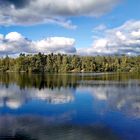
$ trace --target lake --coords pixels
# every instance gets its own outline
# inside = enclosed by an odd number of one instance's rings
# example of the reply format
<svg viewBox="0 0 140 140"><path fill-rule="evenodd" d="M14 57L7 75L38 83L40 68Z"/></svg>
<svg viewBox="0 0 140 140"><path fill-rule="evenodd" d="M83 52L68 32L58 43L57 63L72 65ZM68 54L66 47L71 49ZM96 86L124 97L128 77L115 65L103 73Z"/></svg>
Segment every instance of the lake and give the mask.
<svg viewBox="0 0 140 140"><path fill-rule="evenodd" d="M2 74L1 72L0 77L0 139L3 140L140 140L140 74L135 74L123 73L119 74L113 73L108 74L102 73L97 74L89 73L59 74L23 74L12 73Z"/></svg>

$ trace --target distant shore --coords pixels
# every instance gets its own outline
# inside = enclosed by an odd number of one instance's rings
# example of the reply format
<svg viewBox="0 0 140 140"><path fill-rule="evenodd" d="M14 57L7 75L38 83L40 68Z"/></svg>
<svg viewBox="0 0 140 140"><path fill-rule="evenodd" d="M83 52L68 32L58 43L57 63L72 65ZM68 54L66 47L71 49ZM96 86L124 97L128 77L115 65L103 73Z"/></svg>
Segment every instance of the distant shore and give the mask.
<svg viewBox="0 0 140 140"><path fill-rule="evenodd" d="M109 72L140 72L140 56L91 56L81 56L75 55L55 54L49 54L47 55L39 53L34 55L30 55L20 54L19 57L15 58L11 58L7 56L3 58L0 58L0 72L15 72L26 73L24 72L33 73L64 73L68 72L73 73L82 72L80 73L92 72L96 73Z"/></svg>

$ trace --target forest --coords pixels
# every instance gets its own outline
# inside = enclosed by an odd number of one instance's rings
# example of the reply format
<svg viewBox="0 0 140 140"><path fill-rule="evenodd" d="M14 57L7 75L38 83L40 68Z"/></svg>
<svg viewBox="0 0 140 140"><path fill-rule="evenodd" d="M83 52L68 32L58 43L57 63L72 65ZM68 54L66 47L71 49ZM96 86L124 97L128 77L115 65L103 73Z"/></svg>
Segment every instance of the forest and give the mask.
<svg viewBox="0 0 140 140"><path fill-rule="evenodd" d="M21 53L18 57L14 58L8 56L0 58L0 72L19 72L38 73L55 73L74 72L140 72L140 56L81 56L75 55L55 54L49 54L47 55L39 53L34 55Z"/></svg>

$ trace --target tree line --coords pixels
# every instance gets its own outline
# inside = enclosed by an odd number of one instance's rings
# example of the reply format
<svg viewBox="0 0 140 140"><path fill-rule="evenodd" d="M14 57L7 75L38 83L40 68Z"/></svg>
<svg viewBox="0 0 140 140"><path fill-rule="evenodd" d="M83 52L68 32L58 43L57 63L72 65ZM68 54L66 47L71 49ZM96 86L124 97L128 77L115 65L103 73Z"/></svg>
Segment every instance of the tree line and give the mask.
<svg viewBox="0 0 140 140"><path fill-rule="evenodd" d="M54 73L73 72L140 72L140 56L91 56L81 56L75 55L55 54L50 54L46 55L40 53L32 55L26 55L22 53L16 58L14 58L7 56L3 58L0 58L0 72L27 72L43 73L45 72L50 73Z"/></svg>

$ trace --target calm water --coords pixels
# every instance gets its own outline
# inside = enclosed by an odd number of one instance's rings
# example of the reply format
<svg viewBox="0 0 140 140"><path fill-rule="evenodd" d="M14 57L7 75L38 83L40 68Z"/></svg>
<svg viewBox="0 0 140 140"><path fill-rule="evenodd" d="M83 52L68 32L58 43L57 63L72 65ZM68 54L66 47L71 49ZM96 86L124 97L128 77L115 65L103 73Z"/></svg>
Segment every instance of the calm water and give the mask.
<svg viewBox="0 0 140 140"><path fill-rule="evenodd" d="M37 75L17 74L14 73L10 74L0 74L0 139L3 140L51 140L140 140L140 75L136 74L83 74L43 75Z"/></svg>

